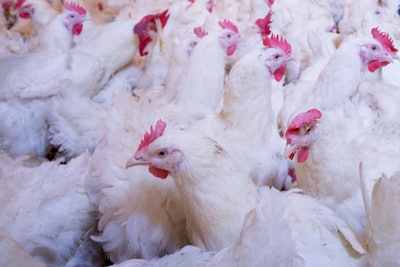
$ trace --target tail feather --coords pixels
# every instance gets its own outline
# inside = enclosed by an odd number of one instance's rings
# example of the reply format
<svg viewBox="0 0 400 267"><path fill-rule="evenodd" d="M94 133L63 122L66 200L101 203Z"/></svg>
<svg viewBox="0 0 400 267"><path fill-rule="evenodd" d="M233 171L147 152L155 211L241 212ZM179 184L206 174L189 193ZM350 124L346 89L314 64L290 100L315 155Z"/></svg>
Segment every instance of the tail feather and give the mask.
<svg viewBox="0 0 400 267"><path fill-rule="evenodd" d="M370 266L400 266L400 255L398 252L400 249L400 214L398 211L400 207L400 171L388 178L383 174L378 180L374 186L371 194L371 198L367 200L366 209L366 239L368 246L367 260Z"/></svg>

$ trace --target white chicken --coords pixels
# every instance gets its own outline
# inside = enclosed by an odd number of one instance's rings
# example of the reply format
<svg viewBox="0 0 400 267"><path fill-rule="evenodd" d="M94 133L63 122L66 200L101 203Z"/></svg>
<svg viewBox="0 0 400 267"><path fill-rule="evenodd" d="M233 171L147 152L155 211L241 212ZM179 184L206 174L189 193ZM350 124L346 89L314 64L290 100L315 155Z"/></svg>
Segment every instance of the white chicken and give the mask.
<svg viewBox="0 0 400 267"><path fill-rule="evenodd" d="M279 81L283 79L286 68L286 64L291 58L291 45L280 36L264 37L264 48L256 49L240 59L233 65L226 79L226 86L222 111L216 116L209 117L200 123L207 133L226 149L230 155L246 169L256 184L272 186L281 189L291 182L288 178L289 167L290 163L283 154L285 144L283 139L279 136L275 114L272 107L273 90L278 89L272 87L273 80ZM232 143L237 144L232 147Z"/></svg>
<svg viewBox="0 0 400 267"><path fill-rule="evenodd" d="M190 242L207 250L220 250L233 242L234 238L238 236L243 219L232 220L232 218L244 218L245 214L253 207L256 200L256 187L248 177L234 161L216 166L218 162L224 160L219 158L230 157L218 143L213 142L213 151L203 149L195 154L185 152L175 144L158 144L152 140L163 141L161 137L167 124L159 119L155 128L145 135L134 157L127 163L127 167L143 164L149 166L149 171L158 178L166 178L170 173L177 175L175 182L181 195L185 198L190 196L193 201L189 202L184 201L185 212L187 217L187 224ZM214 155L213 161L216 168L222 168L221 170L227 178L218 177L206 172L196 173L196 168L191 166L194 157L198 159L196 164L209 168L211 158L208 154ZM190 144L191 149L198 149L192 142L198 139L200 134L186 135L184 131L173 132L177 141ZM236 182L230 183L231 189L227 192L212 192L211 188L217 190L222 187L226 187L225 182L228 177ZM195 182L196 192L187 186ZM236 208L231 210L230 206L225 205L226 201L232 204ZM213 206L213 208L203 210L203 207ZM206 193L213 197L201 197ZM242 191L241 195L234 192ZM183 161L183 157L189 157Z"/></svg>
<svg viewBox="0 0 400 267"><path fill-rule="evenodd" d="M235 53L240 35L237 28L230 20L219 20L219 29L214 31L213 33L207 32L202 28L197 28L201 37L190 52L187 47L179 53L186 57L189 52L190 56L184 67L178 66L167 73L166 84L160 88L152 88L149 90L135 90L134 93L140 97L141 113L144 109L150 111L160 109L157 107L163 107L160 112L172 114L171 117L176 116L180 122L184 121L199 120L209 115L214 115L218 113L222 107L224 88L226 73L227 57ZM177 61L187 61L179 56L171 61L172 66L176 65ZM207 70L207 78L200 75Z"/></svg>
<svg viewBox="0 0 400 267"><path fill-rule="evenodd" d="M364 169L364 178L366 182L367 194L369 195L377 178L383 173L389 176L397 171L398 153L400 146L398 135L400 131L400 124L389 122L379 123L368 129L351 142L346 141L345 133L335 127L333 123L317 109L312 109L306 112L298 114L289 125L285 135L287 140L286 153L291 159L297 156L295 166L298 187L303 189L305 193L317 198L322 203L331 208L351 226L359 235L364 236L365 230L364 224L365 215L358 176L358 163L363 161Z"/></svg>
<svg viewBox="0 0 400 267"><path fill-rule="evenodd" d="M100 220L98 226L100 234L92 238L101 244L108 257L112 262L117 263L133 258L140 258L149 259L172 253L184 245L188 243L185 227L185 218L180 197L172 180L161 181L153 178L146 169L142 168L125 169L126 160L132 152L131 148L140 138L140 130L148 126L138 125L138 120L132 120L138 110L131 108L137 105L138 100L127 91L120 91L114 98L114 104L107 107L106 118L106 133L103 139L96 147L93 157L92 172L91 171L92 180L96 181L94 190L99 191L99 202Z"/></svg>

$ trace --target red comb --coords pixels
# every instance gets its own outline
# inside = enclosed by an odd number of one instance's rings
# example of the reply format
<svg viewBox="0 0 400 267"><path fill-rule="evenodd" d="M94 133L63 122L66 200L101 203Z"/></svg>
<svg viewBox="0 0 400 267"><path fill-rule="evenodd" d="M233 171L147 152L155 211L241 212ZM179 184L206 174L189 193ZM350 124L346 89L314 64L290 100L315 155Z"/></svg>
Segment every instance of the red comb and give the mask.
<svg viewBox="0 0 400 267"><path fill-rule="evenodd" d="M151 23L155 23L155 19L160 19L159 20L163 29L167 22L169 17L168 10L166 10L159 14L152 14L144 16L134 27L134 33L138 35L139 39L139 52L141 56L147 55L148 53L144 51L146 47L152 40L149 36L148 32L151 27Z"/></svg>
<svg viewBox="0 0 400 267"><path fill-rule="evenodd" d="M273 4L274 2L274 0L268 0L268 3L267 3L270 8Z"/></svg>
<svg viewBox="0 0 400 267"><path fill-rule="evenodd" d="M219 21L218 25L219 24L221 27L221 28L225 29L229 29L233 30L236 33L238 33L238 29L236 25L231 22L230 20L226 19Z"/></svg>
<svg viewBox="0 0 400 267"><path fill-rule="evenodd" d="M23 3L26 1L24 0L17 0L16 5L15 3L14 9L16 9L16 10L21 8Z"/></svg>
<svg viewBox="0 0 400 267"><path fill-rule="evenodd" d="M159 21L160 19L161 27L164 28L169 18L169 16L168 9L164 11L158 15L158 16Z"/></svg>
<svg viewBox="0 0 400 267"><path fill-rule="evenodd" d="M393 42L388 33L382 32L381 33L377 27L376 27L371 30L371 33L374 39L380 42L383 47L387 52L391 53L395 53L399 50L394 47Z"/></svg>
<svg viewBox="0 0 400 267"><path fill-rule="evenodd" d="M272 23L271 17L273 13L272 11L269 11L265 18L259 19L256 20L255 24L259 27L260 33L265 39L271 32L270 27L271 21Z"/></svg>
<svg viewBox="0 0 400 267"><path fill-rule="evenodd" d="M195 27L194 30L195 35L200 38L202 38L208 34L203 27Z"/></svg>
<svg viewBox="0 0 400 267"><path fill-rule="evenodd" d="M86 13L86 12L85 8L84 8L78 4L74 2L68 3L65 2L64 4L64 8L71 11L74 11L81 15L85 15Z"/></svg>
<svg viewBox="0 0 400 267"><path fill-rule="evenodd" d="M285 137L289 140L292 135L296 133L298 129L302 127L310 124L315 122L320 118L322 117L322 113L317 109L311 109L306 112L301 113L296 116L289 125L287 130L285 134Z"/></svg>
<svg viewBox="0 0 400 267"><path fill-rule="evenodd" d="M145 132L145 133L143 138L140 144L139 143L138 151L148 146L149 144L162 135L167 125L168 124L160 119L159 119L156 124L155 128L153 130L153 127L151 125L150 132L151 133Z"/></svg>
<svg viewBox="0 0 400 267"><path fill-rule="evenodd" d="M272 33L271 37L265 37L263 40L263 45L267 47L278 48L282 49L285 53L286 54L290 54L291 52L291 47L289 43L283 37L279 35L273 35Z"/></svg>

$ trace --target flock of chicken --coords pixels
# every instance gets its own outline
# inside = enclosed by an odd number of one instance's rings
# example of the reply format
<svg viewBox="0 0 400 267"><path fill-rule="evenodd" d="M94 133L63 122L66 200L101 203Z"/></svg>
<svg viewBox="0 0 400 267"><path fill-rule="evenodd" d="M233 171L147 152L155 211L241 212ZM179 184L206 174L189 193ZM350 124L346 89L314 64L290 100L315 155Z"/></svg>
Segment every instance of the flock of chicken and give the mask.
<svg viewBox="0 0 400 267"><path fill-rule="evenodd" d="M399 2L392 0L167 0L0 0L0 266L176 266L400 266L400 121L399 63L400 31Z"/></svg>

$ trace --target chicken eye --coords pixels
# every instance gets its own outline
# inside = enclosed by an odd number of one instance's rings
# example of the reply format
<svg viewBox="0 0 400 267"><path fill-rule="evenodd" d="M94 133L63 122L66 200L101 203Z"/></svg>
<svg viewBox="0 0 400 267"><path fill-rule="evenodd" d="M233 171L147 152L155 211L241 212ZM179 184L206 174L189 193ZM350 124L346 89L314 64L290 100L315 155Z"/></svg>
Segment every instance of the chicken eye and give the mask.
<svg viewBox="0 0 400 267"><path fill-rule="evenodd" d="M165 150L160 150L157 152L157 156L161 158L165 157L167 155L167 151Z"/></svg>
<svg viewBox="0 0 400 267"><path fill-rule="evenodd" d="M280 55L276 55L275 54L274 59L279 59L280 57Z"/></svg>
<svg viewBox="0 0 400 267"><path fill-rule="evenodd" d="M376 50L377 48L374 44L371 48L372 50Z"/></svg>
<svg viewBox="0 0 400 267"><path fill-rule="evenodd" d="M231 34L227 34L227 38L231 38Z"/></svg>

